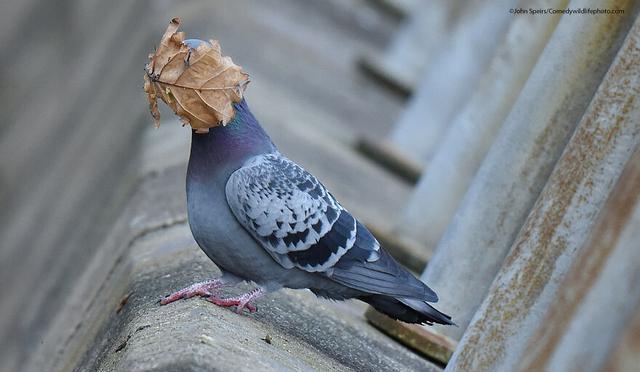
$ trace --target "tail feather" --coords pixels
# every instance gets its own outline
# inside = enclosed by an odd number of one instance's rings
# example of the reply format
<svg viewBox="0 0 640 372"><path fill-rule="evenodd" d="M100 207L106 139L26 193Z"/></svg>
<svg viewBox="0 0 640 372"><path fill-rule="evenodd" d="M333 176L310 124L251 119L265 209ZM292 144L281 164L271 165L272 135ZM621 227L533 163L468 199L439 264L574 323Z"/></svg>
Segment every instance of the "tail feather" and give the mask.
<svg viewBox="0 0 640 372"><path fill-rule="evenodd" d="M454 324L449 316L440 312L428 304L438 302L438 296L432 289L418 279L405 268L393 259L389 253L384 250L373 236L361 223L357 222L356 238L352 248L345 253L331 269L327 276L333 281L360 293L356 297L368 303L379 311L395 319L410 323L442 324L447 325ZM335 294L327 292L328 297L336 298Z"/></svg>
<svg viewBox="0 0 640 372"><path fill-rule="evenodd" d="M455 325L449 316L437 310L426 302L415 299L401 298L397 299L393 297L381 295L370 295L360 297L361 300L369 304L378 311L394 319L409 323L425 324L434 325L432 324Z"/></svg>
<svg viewBox="0 0 640 372"><path fill-rule="evenodd" d="M350 257L345 257L337 263L332 272L331 279L344 285L367 293L391 296L397 298L416 298L423 299L430 302L438 302L438 296L432 289L416 278L403 267L399 264L382 248L379 249L379 260L371 262L366 261L362 262L346 261Z"/></svg>

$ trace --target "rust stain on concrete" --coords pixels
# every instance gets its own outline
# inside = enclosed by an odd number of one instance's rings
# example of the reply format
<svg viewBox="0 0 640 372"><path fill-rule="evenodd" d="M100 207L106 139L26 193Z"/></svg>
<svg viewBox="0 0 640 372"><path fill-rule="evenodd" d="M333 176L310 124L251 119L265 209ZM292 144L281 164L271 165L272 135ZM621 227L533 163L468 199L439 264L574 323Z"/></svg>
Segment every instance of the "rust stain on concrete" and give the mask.
<svg viewBox="0 0 640 372"><path fill-rule="evenodd" d="M629 161L625 169L604 208L591 234L591 238L582 249L571 270L564 281L560 294L549 311L542 327L529 342L531 352L527 358L527 363L523 364L522 370L543 370L570 323L571 319L601 272L609 256L615 248L619 236L640 199L640 148Z"/></svg>

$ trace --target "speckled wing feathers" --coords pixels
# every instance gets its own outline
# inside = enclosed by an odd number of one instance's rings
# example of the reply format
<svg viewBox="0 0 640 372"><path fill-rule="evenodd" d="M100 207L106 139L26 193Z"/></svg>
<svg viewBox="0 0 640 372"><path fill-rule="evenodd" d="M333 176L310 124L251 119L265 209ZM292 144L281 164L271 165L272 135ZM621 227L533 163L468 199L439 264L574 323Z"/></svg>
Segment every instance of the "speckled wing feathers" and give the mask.
<svg viewBox="0 0 640 372"><path fill-rule="evenodd" d="M325 272L330 270L346 252L354 246L357 233L357 222L335 199L315 177L293 162L278 153L270 153L251 158L244 166L233 173L226 184L226 195L228 203L234 215L253 237L258 240L274 259L286 268L296 267L311 272ZM375 250L380 248L376 241Z"/></svg>

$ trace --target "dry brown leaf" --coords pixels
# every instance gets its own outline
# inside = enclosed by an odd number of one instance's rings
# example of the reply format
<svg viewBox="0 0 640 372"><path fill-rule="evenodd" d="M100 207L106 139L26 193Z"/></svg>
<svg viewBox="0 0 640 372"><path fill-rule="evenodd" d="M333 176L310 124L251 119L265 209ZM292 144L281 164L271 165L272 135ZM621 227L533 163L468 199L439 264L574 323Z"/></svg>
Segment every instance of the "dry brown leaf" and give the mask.
<svg viewBox="0 0 640 372"><path fill-rule="evenodd" d="M229 123L235 115L233 104L241 101L246 87L249 81L249 76L227 56L222 56L219 43L215 40L200 43L196 48L191 48L183 43L185 34L177 31L180 24L180 18L173 18L165 32L155 53L149 55L149 63L145 66L144 89L148 97L150 110L155 122L155 127L159 126L160 115L157 104L158 98L165 102L180 118L182 122L197 130L204 130Z"/></svg>

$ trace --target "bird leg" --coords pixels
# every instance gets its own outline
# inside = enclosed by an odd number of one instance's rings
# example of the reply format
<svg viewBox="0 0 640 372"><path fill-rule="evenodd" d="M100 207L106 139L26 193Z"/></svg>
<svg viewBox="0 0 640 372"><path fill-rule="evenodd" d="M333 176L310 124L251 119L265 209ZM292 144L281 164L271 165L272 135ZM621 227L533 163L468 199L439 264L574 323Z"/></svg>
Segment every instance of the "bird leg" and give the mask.
<svg viewBox="0 0 640 372"><path fill-rule="evenodd" d="M219 306L227 307L236 306L236 313L241 313L245 307L248 311L252 313L257 310L255 306L250 302L260 297L266 293L262 288L256 288L249 292L235 297L225 298L208 297L207 300Z"/></svg>
<svg viewBox="0 0 640 372"><path fill-rule="evenodd" d="M214 296L217 289L221 288L228 284L227 282L220 278L210 280L193 284L187 287L169 295L164 298L160 300L160 304L165 305L178 300L185 298L190 298L195 296L206 297Z"/></svg>

